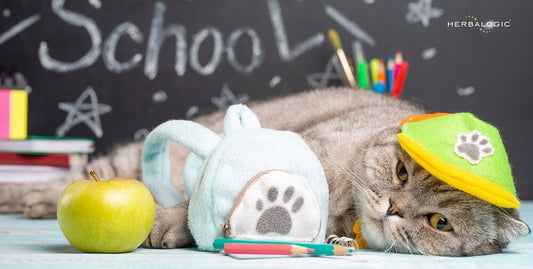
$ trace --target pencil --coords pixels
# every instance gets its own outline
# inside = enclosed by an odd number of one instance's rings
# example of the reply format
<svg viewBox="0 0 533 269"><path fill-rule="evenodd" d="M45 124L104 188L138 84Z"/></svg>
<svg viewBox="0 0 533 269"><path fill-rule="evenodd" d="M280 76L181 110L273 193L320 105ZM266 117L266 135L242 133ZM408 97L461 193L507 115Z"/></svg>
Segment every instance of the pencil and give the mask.
<svg viewBox="0 0 533 269"><path fill-rule="evenodd" d="M296 242L274 241L262 241L250 240L232 239L218 238L214 240L213 245L214 249L224 249L225 244L232 243L238 243L261 244L273 244L296 245L312 249L314 250L313 255L337 255L352 254L354 251L354 249L338 245L326 244L304 243Z"/></svg>
<svg viewBox="0 0 533 269"><path fill-rule="evenodd" d="M387 92L389 92L390 93L393 87L394 81L394 66L395 68L394 62L394 58L391 56L390 56L387 62Z"/></svg>
<svg viewBox="0 0 533 269"><path fill-rule="evenodd" d="M403 61L403 57L401 52L399 51L397 51L395 55L394 62L395 65L394 70L394 79L396 79L400 68Z"/></svg>
<svg viewBox="0 0 533 269"><path fill-rule="evenodd" d="M380 60L376 58L370 60L370 67L371 81L372 85L376 84L378 81L378 77Z"/></svg>
<svg viewBox="0 0 533 269"><path fill-rule="evenodd" d="M395 97L400 97L401 94L403 90L403 88L407 74L409 66L408 62L404 61L399 69L397 76L395 79L394 85L392 91L391 90L391 95Z"/></svg>
<svg viewBox="0 0 533 269"><path fill-rule="evenodd" d="M376 81L372 86L373 90L377 93L383 94L386 90L386 86L385 69L384 64L382 59L379 59L377 63L377 68L376 66L377 72L376 77Z"/></svg>
<svg viewBox="0 0 533 269"><path fill-rule="evenodd" d="M363 52L361 43L359 41L355 41L353 44L353 49L355 52L355 60L357 64L357 81L361 89L368 89L369 87L369 82L368 65L366 61L365 60Z"/></svg>
<svg viewBox="0 0 533 269"><path fill-rule="evenodd" d="M282 244L260 244L238 243L225 243L224 246L224 254L254 254L277 255L288 255L311 254L314 252L314 249L304 247L296 245Z"/></svg>
<svg viewBox="0 0 533 269"><path fill-rule="evenodd" d="M333 29L329 29L328 33L330 41L337 55L339 62L344 74L345 79L347 83L350 87L355 88L357 85L355 78L345 53L343 49L342 48L342 44L339 37L337 32Z"/></svg>

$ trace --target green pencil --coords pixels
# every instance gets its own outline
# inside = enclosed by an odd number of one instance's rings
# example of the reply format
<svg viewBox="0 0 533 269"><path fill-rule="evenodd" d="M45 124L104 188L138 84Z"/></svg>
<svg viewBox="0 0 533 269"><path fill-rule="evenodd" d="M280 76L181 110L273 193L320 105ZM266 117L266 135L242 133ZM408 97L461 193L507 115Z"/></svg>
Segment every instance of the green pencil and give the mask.
<svg viewBox="0 0 533 269"><path fill-rule="evenodd" d="M225 243L236 243L247 244L245 243L254 244L280 244L297 245L305 247L314 249L313 255L341 255L352 254L354 251L354 249L339 245L327 244L302 243L296 242L270 241L264 241L246 240L234 239L216 238L213 243L213 247L216 249L223 249Z"/></svg>
<svg viewBox="0 0 533 269"><path fill-rule="evenodd" d="M357 84L358 82L360 88L363 89L369 89L370 84L369 86L368 67L367 63L365 60L363 52L361 43L359 41L355 41L353 44L353 48L355 55L355 60L357 67Z"/></svg>

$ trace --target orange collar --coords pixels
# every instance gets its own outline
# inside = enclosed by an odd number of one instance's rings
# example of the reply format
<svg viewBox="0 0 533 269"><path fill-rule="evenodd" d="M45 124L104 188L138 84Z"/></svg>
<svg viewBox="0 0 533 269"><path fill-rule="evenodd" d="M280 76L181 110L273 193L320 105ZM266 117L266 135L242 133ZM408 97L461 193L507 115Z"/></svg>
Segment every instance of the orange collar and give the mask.
<svg viewBox="0 0 533 269"><path fill-rule="evenodd" d="M368 248L367 245L367 244L362 235L361 230L361 223L359 219L360 218L357 218L353 226L352 230L355 235L354 237L354 241L356 242L358 249L364 249Z"/></svg>

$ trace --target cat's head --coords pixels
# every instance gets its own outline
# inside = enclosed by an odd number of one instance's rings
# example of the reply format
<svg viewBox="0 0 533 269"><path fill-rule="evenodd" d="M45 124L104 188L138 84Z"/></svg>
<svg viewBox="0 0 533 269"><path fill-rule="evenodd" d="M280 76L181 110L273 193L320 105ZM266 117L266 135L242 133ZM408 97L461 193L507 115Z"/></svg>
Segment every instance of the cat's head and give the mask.
<svg viewBox="0 0 533 269"><path fill-rule="evenodd" d="M479 255L497 253L507 246L510 241L529 234L530 230L526 224L518 219L516 210L503 209L454 188L431 175L413 160L399 145L396 136L398 129L391 128L386 130L372 140L358 156L354 163L353 171L348 172L357 191L356 204L363 236L371 248L391 251L432 255L459 256Z"/></svg>

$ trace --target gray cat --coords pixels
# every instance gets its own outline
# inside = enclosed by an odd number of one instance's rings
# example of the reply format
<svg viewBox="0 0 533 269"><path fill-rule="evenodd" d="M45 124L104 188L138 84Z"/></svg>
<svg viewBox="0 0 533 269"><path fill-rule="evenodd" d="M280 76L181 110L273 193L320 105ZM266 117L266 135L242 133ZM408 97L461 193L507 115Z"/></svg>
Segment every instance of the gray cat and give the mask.
<svg viewBox="0 0 533 269"><path fill-rule="evenodd" d="M397 252L433 255L459 256L488 254L500 252L511 241L530 233L529 227L518 219L517 210L503 209L453 188L431 175L411 159L399 145L396 136L400 129L400 122L409 115L427 113L423 109L404 101L371 93L367 91L339 88L305 92L247 105L256 113L264 128L289 130L299 133L318 156L325 170L330 192L329 216L326 233L341 236L353 237L352 227L357 217L361 223L362 234L370 248ZM86 174L79 172L49 183L29 185L0 185L0 211L5 213L22 211L30 218L55 217L56 202L62 190L72 181L87 178ZM177 248L195 243L187 227L187 215L188 203L184 203L168 208L157 207L156 220L149 236L142 246L156 248ZM97 158L88 165L87 169L93 169L103 178L120 177L141 178L141 155L142 143L133 143L118 147L107 156ZM179 191L184 192L181 176L182 168L188 152L175 144L171 144L171 157L173 184ZM200 123L220 133L224 110L195 119Z"/></svg>

